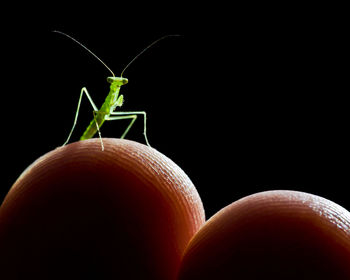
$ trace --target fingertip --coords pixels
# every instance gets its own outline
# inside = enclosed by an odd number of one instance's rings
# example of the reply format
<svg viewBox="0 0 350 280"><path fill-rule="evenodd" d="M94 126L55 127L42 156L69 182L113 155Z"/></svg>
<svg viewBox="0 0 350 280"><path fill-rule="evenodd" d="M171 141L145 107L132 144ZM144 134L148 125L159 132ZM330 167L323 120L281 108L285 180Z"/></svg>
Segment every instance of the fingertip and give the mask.
<svg viewBox="0 0 350 280"><path fill-rule="evenodd" d="M132 141L113 139L104 139L104 152L97 138L73 143L50 152L37 160L22 174L7 195L0 209L0 265L2 273L6 272L13 276L40 279L63 279L66 272L71 278L96 275L96 279L124 277L124 279L174 279L184 250L188 242L204 221L204 212L202 203L196 190L189 178L177 165L164 155L149 147Z"/></svg>
<svg viewBox="0 0 350 280"><path fill-rule="evenodd" d="M191 241L183 260L179 279L231 279L235 277L241 279L350 279L350 215L348 211L333 202L315 195L292 191L270 191L249 196L235 202L221 210L206 223Z"/></svg>

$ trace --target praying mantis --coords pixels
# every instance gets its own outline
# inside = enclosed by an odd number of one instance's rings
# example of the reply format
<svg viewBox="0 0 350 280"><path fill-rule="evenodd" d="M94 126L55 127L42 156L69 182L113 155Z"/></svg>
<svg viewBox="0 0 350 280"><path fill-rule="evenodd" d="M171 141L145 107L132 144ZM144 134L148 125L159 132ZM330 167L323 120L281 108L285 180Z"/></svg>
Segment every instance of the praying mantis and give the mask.
<svg viewBox="0 0 350 280"><path fill-rule="evenodd" d="M93 118L92 120L80 138L80 140L84 140L92 138L97 132L101 143L102 152L104 147L101 135L100 129L105 121L120 120L130 120L129 124L120 138L124 139L127 134L139 115L142 115L144 120L144 127L143 134L147 145L150 146L146 132L146 123L147 119L145 111L133 111L125 112L115 110L123 105L124 96L119 93L122 86L128 83L128 79L123 77L124 72L138 57L155 44L164 39L171 36L180 36L178 35L167 35L158 39L149 45L130 61L122 71L120 77L116 77L111 69L96 55L84 45L69 35L60 31L52 31L65 36L77 43L91 54L107 68L112 75L113 76L107 77L107 82L110 83L110 90L105 100L100 109L96 106L86 88L85 86L81 90L73 125L67 139L64 143L63 146L68 143L75 128L77 121L83 95L85 94L89 101L93 109Z"/></svg>

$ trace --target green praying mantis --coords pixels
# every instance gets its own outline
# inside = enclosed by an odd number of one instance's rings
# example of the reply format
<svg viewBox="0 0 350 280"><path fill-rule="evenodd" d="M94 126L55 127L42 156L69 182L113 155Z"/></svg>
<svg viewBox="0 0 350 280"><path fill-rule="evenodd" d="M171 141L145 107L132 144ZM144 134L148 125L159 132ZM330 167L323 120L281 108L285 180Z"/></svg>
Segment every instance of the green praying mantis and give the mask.
<svg viewBox="0 0 350 280"><path fill-rule="evenodd" d="M113 76L107 77L107 82L110 83L110 90L105 100L100 109L96 106L86 88L85 86L81 90L73 125L67 139L64 143L63 146L68 143L75 128L77 121L83 95L86 95L93 109L93 118L92 120L80 138L80 140L84 140L92 138L97 132L101 143L102 152L104 147L101 135L100 129L105 121L120 120L131 120L121 137L123 139L127 134L139 115L142 115L144 120L144 128L143 133L147 145L150 146L146 132L147 127L146 124L147 117L145 111L129 111L131 112L116 111L119 106L120 108L123 104L124 97L119 93L122 86L128 83L128 79L122 76L125 71L138 57L155 44L164 39L171 36L180 36L178 35L167 35L158 39L149 45L130 61L121 72L120 77L116 77L111 69L96 55L84 45L69 35L60 31L52 31L67 37L77 43L91 54L107 68L112 75Z"/></svg>

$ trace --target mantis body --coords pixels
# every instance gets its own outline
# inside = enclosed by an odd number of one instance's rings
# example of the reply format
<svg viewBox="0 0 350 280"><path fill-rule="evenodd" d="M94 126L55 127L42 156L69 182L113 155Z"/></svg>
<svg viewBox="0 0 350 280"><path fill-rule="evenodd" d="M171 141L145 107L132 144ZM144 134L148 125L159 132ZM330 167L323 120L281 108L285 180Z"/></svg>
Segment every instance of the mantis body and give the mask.
<svg viewBox="0 0 350 280"><path fill-rule="evenodd" d="M105 121L128 119L131 120L128 126L121 137L123 140L136 120L138 115L143 115L144 121L144 129L143 133L145 138L146 144L150 147L146 133L146 112L142 111L136 111L128 112L116 111L117 107L121 107L123 103L123 95L119 94L121 86L122 86L128 83L128 79L123 77L122 76L127 67L145 51L159 41L170 36L178 36L176 35L167 35L155 41L147 47L132 60L124 69L119 77L116 77L109 67L99 58L87 48L75 39L65 33L58 31L53 31L67 37L74 41L84 48L102 63L113 75L106 80L110 83L110 90L102 106L98 109L85 87L82 87L75 116L73 126L66 141L63 146L68 143L76 125L80 108L82 97L85 93L93 109L93 118L83 134L80 138L80 140L84 140L92 138L97 133L99 134L102 150L104 150L103 142L101 137L100 128Z"/></svg>
<svg viewBox="0 0 350 280"><path fill-rule="evenodd" d="M123 102L123 95L120 95L119 93L121 86L129 83L127 78L112 76L114 77L108 77L107 80L110 84L110 90L103 104L100 109L97 108L89 94L86 88L82 88L74 121L73 126L67 139L64 145L68 142L74 130L77 120L79 112L82 97L85 92L93 108L93 118L83 134L80 138L80 140L84 140L92 138L98 131L101 142L102 150L104 149L103 142L101 137L100 128L105 121L117 120L126 119L131 119L130 123L120 138L124 139L126 135L136 120L138 115L144 115L144 135L146 143L150 146L147 138L146 131L146 112L142 111L128 112L115 112L116 108L122 106Z"/></svg>

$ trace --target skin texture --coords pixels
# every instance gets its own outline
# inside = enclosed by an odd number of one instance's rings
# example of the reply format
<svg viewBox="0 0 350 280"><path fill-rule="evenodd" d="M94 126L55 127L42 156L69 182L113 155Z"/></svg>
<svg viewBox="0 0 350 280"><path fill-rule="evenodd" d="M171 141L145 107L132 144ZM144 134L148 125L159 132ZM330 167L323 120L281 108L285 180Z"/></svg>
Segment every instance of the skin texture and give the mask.
<svg viewBox="0 0 350 280"><path fill-rule="evenodd" d="M103 139L105 149L102 153L99 139L92 139L74 143L57 149L45 155L32 164L19 178L8 193L0 209L0 279L175 279L185 247L191 238L205 221L203 206L197 191L190 180L179 167L166 157L150 147L129 140Z"/></svg>
<svg viewBox="0 0 350 280"><path fill-rule="evenodd" d="M207 279L319 279L345 280L350 278L350 213L339 205L320 197L305 193L290 191L270 191L249 196L235 202L221 210L210 219L206 223L191 241L183 259L179 280Z"/></svg>
<svg viewBox="0 0 350 280"><path fill-rule="evenodd" d="M105 148L103 153L98 138L71 144L53 151L40 158L23 173L8 193L0 209L0 279L177 279L181 280L208 279L315 279L350 280L350 213L335 203L320 197L305 193L290 191L273 191L260 193L246 197L224 208L205 223L203 205L195 188L183 171L170 160L150 147L127 140L103 139Z"/></svg>

